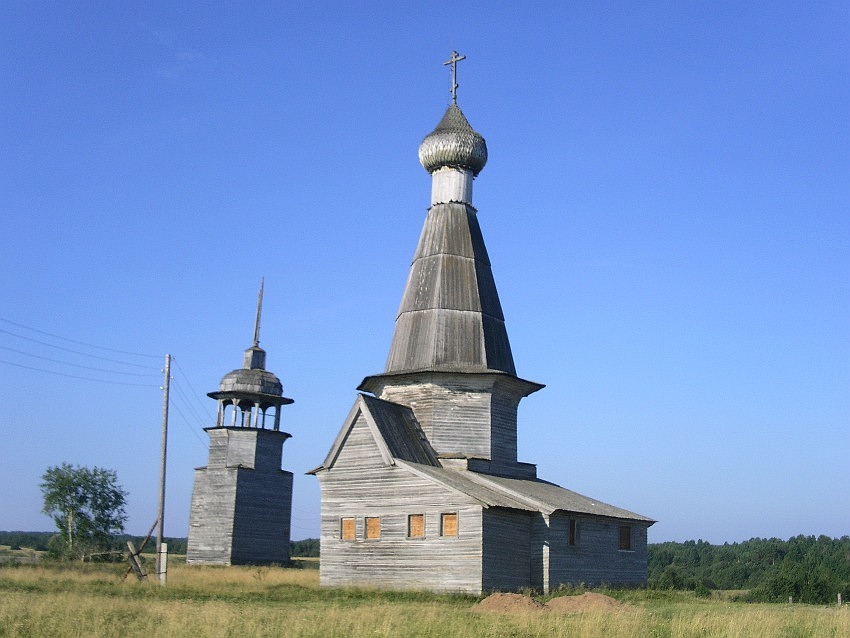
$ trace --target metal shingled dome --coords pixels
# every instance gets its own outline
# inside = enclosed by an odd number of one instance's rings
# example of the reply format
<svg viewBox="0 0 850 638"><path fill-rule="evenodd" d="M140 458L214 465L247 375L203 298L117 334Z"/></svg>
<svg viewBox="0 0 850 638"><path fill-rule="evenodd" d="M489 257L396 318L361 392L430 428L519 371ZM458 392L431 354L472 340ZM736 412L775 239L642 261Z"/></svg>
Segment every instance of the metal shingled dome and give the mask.
<svg viewBox="0 0 850 638"><path fill-rule="evenodd" d="M474 131L458 106L452 103L435 129L425 137L419 148L419 161L430 174L443 167L465 168L472 171L476 177L486 164L487 158L487 149L485 140L480 134Z"/></svg>

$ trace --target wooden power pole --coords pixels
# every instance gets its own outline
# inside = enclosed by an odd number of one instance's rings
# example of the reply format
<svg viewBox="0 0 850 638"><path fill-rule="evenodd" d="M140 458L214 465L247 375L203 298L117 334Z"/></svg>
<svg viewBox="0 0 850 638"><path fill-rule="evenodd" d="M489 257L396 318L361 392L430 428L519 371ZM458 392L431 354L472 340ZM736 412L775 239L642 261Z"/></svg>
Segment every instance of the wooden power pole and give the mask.
<svg viewBox="0 0 850 638"><path fill-rule="evenodd" d="M156 571L160 584L166 585L166 560L163 555L164 514L165 502L166 468L167 446L168 413L169 405L171 355L167 354L165 358L163 397L163 409L161 439L160 491L159 496L158 525L156 547Z"/></svg>

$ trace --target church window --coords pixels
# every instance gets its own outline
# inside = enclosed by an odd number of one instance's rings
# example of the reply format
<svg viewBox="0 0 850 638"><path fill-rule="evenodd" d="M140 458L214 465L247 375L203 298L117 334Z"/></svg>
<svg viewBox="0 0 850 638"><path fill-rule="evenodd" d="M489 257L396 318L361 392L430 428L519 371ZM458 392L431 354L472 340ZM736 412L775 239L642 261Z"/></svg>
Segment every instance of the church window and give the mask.
<svg viewBox="0 0 850 638"><path fill-rule="evenodd" d="M367 540L376 540L381 538L381 521L380 517L365 517L365 526L366 532L365 536Z"/></svg>
<svg viewBox="0 0 850 638"><path fill-rule="evenodd" d="M569 534L568 538L570 546L575 546L577 543L577 520L573 518L569 518Z"/></svg>
<svg viewBox="0 0 850 638"><path fill-rule="evenodd" d="M441 516L440 535L444 537L454 537L458 536L458 513L443 513Z"/></svg>
<svg viewBox="0 0 850 638"><path fill-rule="evenodd" d="M345 517L340 519L340 529L341 539L347 541L351 541L355 540L355 519L352 517Z"/></svg>
<svg viewBox="0 0 850 638"><path fill-rule="evenodd" d="M619 528L619 550L632 550L631 535L631 526L625 525L621 525Z"/></svg>
<svg viewBox="0 0 850 638"><path fill-rule="evenodd" d="M408 517L408 538L425 538L425 514L410 514Z"/></svg>

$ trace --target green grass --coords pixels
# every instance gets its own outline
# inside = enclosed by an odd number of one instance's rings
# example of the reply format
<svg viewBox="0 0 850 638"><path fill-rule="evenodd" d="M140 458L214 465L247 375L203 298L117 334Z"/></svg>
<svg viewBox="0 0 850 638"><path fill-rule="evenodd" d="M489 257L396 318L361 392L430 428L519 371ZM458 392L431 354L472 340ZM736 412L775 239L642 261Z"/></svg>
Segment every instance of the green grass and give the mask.
<svg viewBox="0 0 850 638"><path fill-rule="evenodd" d="M317 570L265 567L201 567L172 564L166 588L152 582L138 582L133 575L124 580L125 565L70 564L10 565L0 566L0 636L112 636L181 638L185 636L285 636L294 638L371 636L382 637L518 637L715 636L751 638L850 636L850 608L791 605L746 604L733 602L716 593L712 598L698 598L687 592L632 590L596 590L630 605L621 609L562 614L547 611L503 614L473 612L476 597L422 592L379 591L353 588L320 589ZM556 594L577 594L585 590L562 590Z"/></svg>

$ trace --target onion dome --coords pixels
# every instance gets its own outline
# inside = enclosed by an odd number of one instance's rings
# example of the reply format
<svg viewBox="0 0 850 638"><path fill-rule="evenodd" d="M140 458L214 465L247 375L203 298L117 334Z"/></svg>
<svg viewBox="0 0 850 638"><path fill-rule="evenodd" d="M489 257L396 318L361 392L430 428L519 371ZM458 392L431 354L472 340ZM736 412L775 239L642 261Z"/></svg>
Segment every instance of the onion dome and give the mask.
<svg viewBox="0 0 850 638"><path fill-rule="evenodd" d="M430 174L443 167L450 167L470 170L476 177L485 165L487 160L487 149L485 140L480 134L474 131L458 106L452 103L435 129L425 137L419 148L419 161Z"/></svg>

